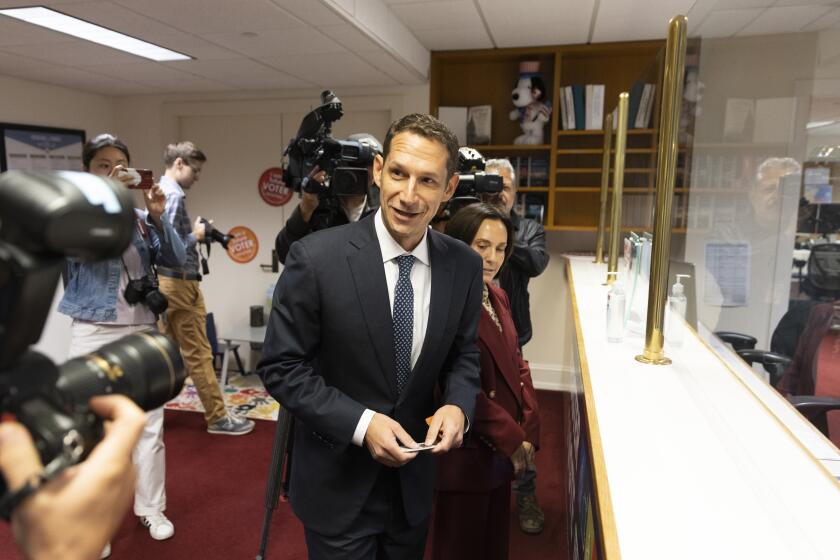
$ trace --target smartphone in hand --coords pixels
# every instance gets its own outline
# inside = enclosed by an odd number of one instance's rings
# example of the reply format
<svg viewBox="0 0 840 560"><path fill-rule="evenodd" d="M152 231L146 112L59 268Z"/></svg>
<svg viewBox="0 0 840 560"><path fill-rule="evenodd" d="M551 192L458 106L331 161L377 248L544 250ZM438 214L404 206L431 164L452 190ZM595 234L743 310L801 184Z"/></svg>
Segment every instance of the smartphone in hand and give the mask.
<svg viewBox="0 0 840 560"><path fill-rule="evenodd" d="M152 170L146 169L127 168L122 172L132 176L133 182L126 186L130 189L151 189L154 184L154 175Z"/></svg>

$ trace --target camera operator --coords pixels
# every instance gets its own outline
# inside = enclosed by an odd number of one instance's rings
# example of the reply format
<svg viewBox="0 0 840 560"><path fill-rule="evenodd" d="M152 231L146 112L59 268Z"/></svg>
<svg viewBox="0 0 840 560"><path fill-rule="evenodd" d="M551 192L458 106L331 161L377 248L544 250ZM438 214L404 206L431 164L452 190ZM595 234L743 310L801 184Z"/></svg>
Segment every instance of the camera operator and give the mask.
<svg viewBox="0 0 840 560"><path fill-rule="evenodd" d="M516 196L516 181L515 172L510 162L506 159L491 159L486 162L486 170L501 175L503 180L503 189L496 198L495 202L505 213L509 214L515 230L513 251L508 261L499 274L499 283L509 297L513 319L518 335L518 342L521 349L531 338L532 334L529 301L528 286L530 279L539 275L547 268L549 257L545 245L545 232L543 226L536 221L519 216L513 209ZM521 530L530 534L540 533L544 526L544 515L536 499L535 490L536 468L534 463L531 459L523 470L518 473L514 486L517 496L517 505Z"/></svg>
<svg viewBox="0 0 840 560"><path fill-rule="evenodd" d="M320 228L319 212L329 212L331 211L320 207L320 196L318 192L326 188L324 184L327 179L326 173L316 165L302 183L301 192L301 201L277 236L275 246L279 261L284 263L292 243ZM375 211L379 206L378 189L375 185L373 177L373 163L368 168L368 178L367 195L354 195L338 196L342 211L336 214L329 227L355 222ZM376 156L382 153L382 146L374 136L366 133L360 133L348 136L348 141L355 141L370 148Z"/></svg>
<svg viewBox="0 0 840 560"><path fill-rule="evenodd" d="M96 558L121 523L134 489L135 476L132 461L132 452L144 428L145 418L142 411L129 399L121 395L94 398L90 402L92 410L106 420L106 435L84 462L63 472L28 496L15 509L11 518L12 533L20 550L27 559L61 559L68 560ZM37 485L44 470L29 432L19 422L8 421L0 423L0 472L13 493L28 484Z"/></svg>
<svg viewBox="0 0 840 560"><path fill-rule="evenodd" d="M165 310L167 302L158 290L153 264L181 266L186 258L184 246L170 223L161 219L165 206L165 196L159 185L154 185L144 197L148 212L135 211L137 216L132 241L121 257L97 262L81 262L68 259L68 283L57 310L73 318L70 358L92 352L104 345L136 332L155 331L156 316ZM134 512L148 528L153 539L160 540L170 538L174 533L174 526L163 513L166 507L165 482L165 449L163 441L163 406L147 413L146 425L134 453L134 459L139 475L135 497ZM86 143L83 150L83 169L96 175L114 178L129 186L134 179L125 171L130 162L129 149L120 139L110 134L100 134ZM103 554L103 558L111 551L108 547Z"/></svg>
<svg viewBox="0 0 840 560"><path fill-rule="evenodd" d="M212 434L243 435L253 431L254 422L231 414L226 410L222 394L215 373L211 348L206 333L206 310L200 286L199 259L196 244L205 238L205 225L199 217L192 223L187 212L185 190L189 190L199 179L206 157L191 141L167 145L164 155L166 170L164 176L160 178L160 184L166 196L166 219L174 228L186 246L186 261L182 266L168 267L158 267L161 292L165 294L169 302L169 307L159 323L162 332L176 341L181 350L188 374L192 379L205 411L205 416L208 426L207 431Z"/></svg>

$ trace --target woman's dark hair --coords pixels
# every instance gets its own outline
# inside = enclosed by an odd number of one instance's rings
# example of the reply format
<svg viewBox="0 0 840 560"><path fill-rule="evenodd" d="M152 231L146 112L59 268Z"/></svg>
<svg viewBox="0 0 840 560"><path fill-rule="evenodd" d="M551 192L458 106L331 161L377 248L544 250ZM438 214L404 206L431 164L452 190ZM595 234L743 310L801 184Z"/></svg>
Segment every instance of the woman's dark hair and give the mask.
<svg viewBox="0 0 840 560"><path fill-rule="evenodd" d="M510 218L495 206L487 203L474 203L460 209L448 222L445 229L446 234L467 244L471 245L482 223L488 219L502 222L507 232L507 245L505 251L505 264L514 249L514 229Z"/></svg>
<svg viewBox="0 0 840 560"><path fill-rule="evenodd" d="M83 166L86 171L89 170L91 161L99 150L108 147L112 147L122 151L125 155L126 159L130 164L130 155L127 146L117 137L108 133L104 133L96 136L85 143L83 150Z"/></svg>

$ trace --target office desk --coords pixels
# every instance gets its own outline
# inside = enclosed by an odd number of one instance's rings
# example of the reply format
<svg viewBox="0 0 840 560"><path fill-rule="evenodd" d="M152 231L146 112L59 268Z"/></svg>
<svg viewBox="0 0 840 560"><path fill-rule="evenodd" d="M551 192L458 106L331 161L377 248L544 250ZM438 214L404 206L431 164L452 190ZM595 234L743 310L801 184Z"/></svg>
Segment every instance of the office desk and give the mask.
<svg viewBox="0 0 840 560"><path fill-rule="evenodd" d="M233 342L242 342L262 344L264 342L267 326L257 327L252 327L248 325L242 324L234 327L219 334L217 338L225 343L221 371L221 383L223 387L227 383L228 369L231 351L231 346Z"/></svg>
<svg viewBox="0 0 840 560"><path fill-rule="evenodd" d="M647 366L633 359L645 346L642 337L625 336L623 343L606 342L606 265L592 264L592 257L569 256L567 266L579 364L581 393L571 401L581 405L572 411L568 460L573 474L581 480L570 483L572 528L579 536L583 556L586 545L598 547L601 558L630 560L681 559L840 559L840 485L836 479L840 458L836 449L792 409L783 398L747 368L720 356L701 333L687 332L682 347L665 349L673 364L666 366ZM589 509L593 516L587 527L587 489L596 507Z"/></svg>

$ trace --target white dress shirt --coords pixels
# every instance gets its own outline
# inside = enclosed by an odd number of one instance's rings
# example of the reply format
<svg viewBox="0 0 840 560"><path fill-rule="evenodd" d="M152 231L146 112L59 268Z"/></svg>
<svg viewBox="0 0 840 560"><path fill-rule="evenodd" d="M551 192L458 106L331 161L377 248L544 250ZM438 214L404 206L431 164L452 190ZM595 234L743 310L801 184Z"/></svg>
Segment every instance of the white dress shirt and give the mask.
<svg viewBox="0 0 840 560"><path fill-rule="evenodd" d="M431 266L428 245L428 229L418 245L411 252L404 250L388 231L384 223L381 208L374 217L376 235L380 246L392 315L396 284L399 276L399 267L395 258L409 253L415 257L410 276L414 298L411 366L413 370L421 351L427 328L431 295ZM365 433L375 412L367 408L362 415L354 432L352 440L355 445L363 446Z"/></svg>

